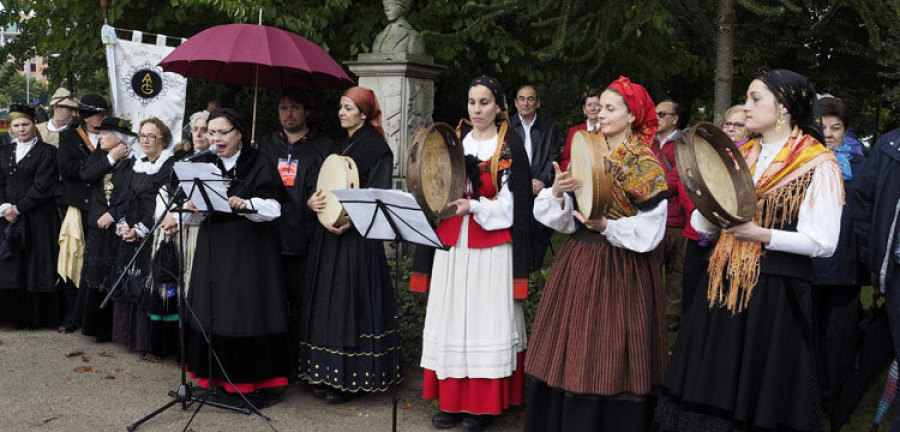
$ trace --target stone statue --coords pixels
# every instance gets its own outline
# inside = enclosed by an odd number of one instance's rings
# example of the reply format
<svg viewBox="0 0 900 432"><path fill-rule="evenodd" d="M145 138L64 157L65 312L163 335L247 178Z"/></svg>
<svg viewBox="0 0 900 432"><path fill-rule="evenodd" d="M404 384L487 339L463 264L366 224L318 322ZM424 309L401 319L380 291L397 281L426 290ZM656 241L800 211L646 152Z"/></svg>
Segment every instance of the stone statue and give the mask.
<svg viewBox="0 0 900 432"><path fill-rule="evenodd" d="M385 29L376 36L372 49L372 53L386 54L396 53L425 54L423 37L405 19L411 6L412 0L383 0L384 10L389 23Z"/></svg>

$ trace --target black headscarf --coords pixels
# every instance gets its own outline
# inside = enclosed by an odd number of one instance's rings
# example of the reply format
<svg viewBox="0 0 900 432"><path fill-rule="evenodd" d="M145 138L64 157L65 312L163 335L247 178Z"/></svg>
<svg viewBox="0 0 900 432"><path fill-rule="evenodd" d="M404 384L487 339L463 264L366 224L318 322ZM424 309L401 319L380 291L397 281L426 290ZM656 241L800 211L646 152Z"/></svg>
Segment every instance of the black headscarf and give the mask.
<svg viewBox="0 0 900 432"><path fill-rule="evenodd" d="M470 84L469 88L479 85L485 86L489 89L493 96L502 113L498 116L498 120L505 119L505 114L508 110L505 94L501 83L496 79L486 75L482 75L472 80Z"/></svg>
<svg viewBox="0 0 900 432"><path fill-rule="evenodd" d="M763 82L775 96L778 101L787 109L791 116L792 122L805 133L813 137L820 142L824 143L821 118L819 110L816 92L808 78L789 70L783 69L775 69L758 74L756 78Z"/></svg>
<svg viewBox="0 0 900 432"><path fill-rule="evenodd" d="M243 121L237 111L231 108L220 108L209 115L207 119L207 124L217 118L224 118L232 124L241 135L242 141L250 137L246 132L246 130Z"/></svg>

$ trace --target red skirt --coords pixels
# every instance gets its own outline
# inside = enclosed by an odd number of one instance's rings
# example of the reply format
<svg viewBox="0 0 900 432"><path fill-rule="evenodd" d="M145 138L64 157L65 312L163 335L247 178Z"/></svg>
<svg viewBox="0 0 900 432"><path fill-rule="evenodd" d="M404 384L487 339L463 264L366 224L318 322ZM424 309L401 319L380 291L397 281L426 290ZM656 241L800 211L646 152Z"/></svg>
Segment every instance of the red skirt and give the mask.
<svg viewBox="0 0 900 432"><path fill-rule="evenodd" d="M185 367L192 379L196 379L198 384L202 388L210 388L210 380L213 386L222 386L227 392L234 393L251 393L254 391L266 388L287 386L288 382L287 377L278 377L250 383L235 383L232 385L226 381L215 379L211 380L207 378L199 377Z"/></svg>
<svg viewBox="0 0 900 432"><path fill-rule="evenodd" d="M464 412L472 414L484 414L499 415L511 405L520 405L522 401L524 381L523 367L525 358L525 350L517 354L516 368L512 375L508 377L494 379L478 378L450 378L439 380L435 372L428 369L424 369L423 386L423 399L439 399L440 410L447 412Z"/></svg>

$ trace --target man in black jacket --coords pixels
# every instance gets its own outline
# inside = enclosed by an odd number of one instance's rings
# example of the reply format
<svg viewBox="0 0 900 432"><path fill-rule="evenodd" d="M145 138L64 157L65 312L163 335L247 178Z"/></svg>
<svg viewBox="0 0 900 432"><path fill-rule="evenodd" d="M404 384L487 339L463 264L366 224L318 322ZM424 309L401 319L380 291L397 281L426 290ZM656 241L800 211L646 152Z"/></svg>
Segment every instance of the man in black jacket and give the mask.
<svg viewBox="0 0 900 432"><path fill-rule="evenodd" d="M281 210L281 216L275 222L280 234L282 262L284 270L289 308L289 322L290 350L293 367L298 366L300 304L304 286L307 251L314 224L318 223L316 216L307 206L306 201L315 191L320 166L329 152L333 141L319 132L316 126L308 123L312 108L312 101L306 93L295 87L289 87L283 91L277 100L277 106L281 128L273 133L261 137L258 142L260 152L270 157L277 167L286 191Z"/></svg>
<svg viewBox="0 0 900 432"><path fill-rule="evenodd" d="M515 101L517 115L510 117L510 128L516 132L524 143L529 160L532 183L532 196L536 196L543 188L552 186L555 172L552 164L560 150L559 132L547 116L538 116L537 111L541 105L540 98L536 89L530 85L523 85L518 90ZM532 216L530 234L532 248L531 269L536 270L541 267L550 239L551 233L550 229L536 222Z"/></svg>
<svg viewBox="0 0 900 432"><path fill-rule="evenodd" d="M109 108L107 102L100 95L90 94L84 96L79 104L77 127L70 127L60 132L59 140L58 163L60 174L62 178L62 189L60 204L66 211L63 225L80 223L82 230L81 239L87 231L87 213L90 207L90 190L91 184L102 180L102 175L98 178L86 178L81 175L82 168L91 153L98 148L99 134L97 128L107 116ZM59 328L60 332L70 333L80 325L80 315L76 302L77 288L70 278L63 277L63 290L65 297L65 312L63 321ZM127 156L127 150L124 146L111 151L107 156L110 164ZM66 255L70 252L61 249L59 260L67 262L84 258L77 255L73 256ZM71 267L76 270L81 268L80 263Z"/></svg>

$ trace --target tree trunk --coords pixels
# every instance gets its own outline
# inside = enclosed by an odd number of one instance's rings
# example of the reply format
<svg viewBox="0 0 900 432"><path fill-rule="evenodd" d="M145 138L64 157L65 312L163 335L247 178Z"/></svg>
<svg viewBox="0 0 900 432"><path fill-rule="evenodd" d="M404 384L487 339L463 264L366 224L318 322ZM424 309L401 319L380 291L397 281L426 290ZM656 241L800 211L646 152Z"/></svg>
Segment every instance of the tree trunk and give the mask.
<svg viewBox="0 0 900 432"><path fill-rule="evenodd" d="M716 61L714 88L714 122L719 123L723 120L725 111L730 107L733 76L733 49L734 27L734 0L720 0L719 4L717 20Z"/></svg>

